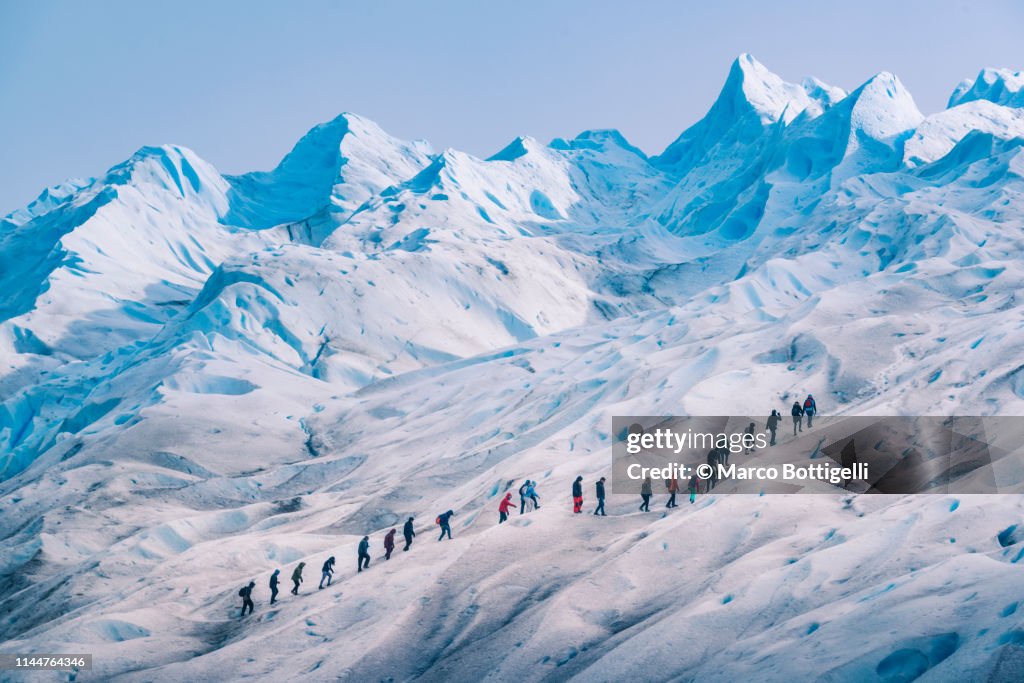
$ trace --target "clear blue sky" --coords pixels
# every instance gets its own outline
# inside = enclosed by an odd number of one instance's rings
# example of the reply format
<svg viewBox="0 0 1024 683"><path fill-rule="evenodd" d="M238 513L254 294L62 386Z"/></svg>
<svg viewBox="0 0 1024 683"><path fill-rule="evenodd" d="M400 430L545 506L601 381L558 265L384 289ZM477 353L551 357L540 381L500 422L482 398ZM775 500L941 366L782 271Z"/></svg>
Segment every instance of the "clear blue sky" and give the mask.
<svg viewBox="0 0 1024 683"><path fill-rule="evenodd" d="M44 187L72 176L98 175L145 144L175 143L188 146L227 174L271 167L310 126L348 110L370 117L399 138L427 138L439 149L451 146L482 156L494 152L519 133L546 140L597 127L615 127L648 153L658 152L706 111L723 83L732 58L748 51L787 80L813 75L850 90L881 69L897 73L926 113L941 109L956 83L987 65L1024 69L1024 2L996 1L740 2L529 0L290 2L181 1L166 3L112 0L77 2L0 0L0 216L28 202Z"/></svg>

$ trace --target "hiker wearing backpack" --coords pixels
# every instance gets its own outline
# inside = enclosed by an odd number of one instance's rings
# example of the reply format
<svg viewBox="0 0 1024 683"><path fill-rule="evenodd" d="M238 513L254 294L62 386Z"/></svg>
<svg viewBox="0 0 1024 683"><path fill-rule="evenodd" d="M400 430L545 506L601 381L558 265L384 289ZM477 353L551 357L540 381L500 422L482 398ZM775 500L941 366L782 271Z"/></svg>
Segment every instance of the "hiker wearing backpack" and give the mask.
<svg viewBox="0 0 1024 683"><path fill-rule="evenodd" d="M510 506L511 508L517 507L511 501L512 495L510 492L505 495L504 499L500 502L498 510L499 510L499 525L508 519L509 511Z"/></svg>
<svg viewBox="0 0 1024 683"><path fill-rule="evenodd" d="M598 503L593 515L607 516L604 508L605 498L605 477L601 477L596 483L596 495Z"/></svg>
<svg viewBox="0 0 1024 683"><path fill-rule="evenodd" d="M384 539L385 561L389 560L392 553L395 547L395 541L396 529L392 528L386 535Z"/></svg>
<svg viewBox="0 0 1024 683"><path fill-rule="evenodd" d="M330 587L333 574L334 573L335 557L331 556L324 564L322 568L322 577L319 585L319 589L324 589L324 579Z"/></svg>
<svg viewBox="0 0 1024 683"><path fill-rule="evenodd" d="M450 518L455 515L451 509L440 515L436 518L436 524L440 526L441 532L438 541L444 540L446 533L450 541L452 538L450 524Z"/></svg>
<svg viewBox="0 0 1024 683"><path fill-rule="evenodd" d="M294 595L298 595L299 587L303 580L302 571L305 565L305 562L299 562L291 577L294 586L291 592Z"/></svg>
<svg viewBox="0 0 1024 683"><path fill-rule="evenodd" d="M572 486L573 508L573 512L578 514L582 512L583 499L582 484L583 476L578 476L574 481Z"/></svg>
<svg viewBox="0 0 1024 683"><path fill-rule="evenodd" d="M670 496L665 508L672 508L677 507L676 499L676 495L679 489L678 478L672 477L665 483Z"/></svg>
<svg viewBox="0 0 1024 683"><path fill-rule="evenodd" d="M405 545L402 551L408 551L412 544L414 536L415 538L414 524L413 526L414 517L410 516L405 523L403 527L403 534L405 541Z"/></svg>
<svg viewBox="0 0 1024 683"><path fill-rule="evenodd" d="M812 427L812 423L813 417L816 413L816 403L812 395L808 394L803 405L803 411L807 418L807 425L809 429Z"/></svg>
<svg viewBox="0 0 1024 683"><path fill-rule="evenodd" d="M276 603L276 598L279 591L278 587L279 583L278 577L280 573L280 569L275 569L270 579L269 584L271 595L270 604L272 605Z"/></svg>
<svg viewBox="0 0 1024 683"><path fill-rule="evenodd" d="M744 437L745 455L750 454L753 449L755 441L755 422L750 422L744 433Z"/></svg>
<svg viewBox="0 0 1024 683"><path fill-rule="evenodd" d="M539 509L539 500L538 496L536 492L536 481L528 481L528 485L526 491L526 497L531 500L532 500L534 509Z"/></svg>
<svg viewBox="0 0 1024 683"><path fill-rule="evenodd" d="M254 608L254 604L251 598L253 588L255 587L255 582L251 580L248 585L240 589L238 594L243 600L242 608L240 618L245 617L247 608L250 614L252 614Z"/></svg>
<svg viewBox="0 0 1024 683"><path fill-rule="evenodd" d="M804 412L803 409L798 401L794 401L791 411L793 422L793 430L794 436L797 436L798 428L802 433L802 420Z"/></svg>
<svg viewBox="0 0 1024 683"><path fill-rule="evenodd" d="M526 509L527 491L531 482L527 479L518 489L518 493L520 497L521 502L519 507L520 515L524 514Z"/></svg>
<svg viewBox="0 0 1024 683"><path fill-rule="evenodd" d="M369 540L368 536L364 536L358 545L358 572L362 572L364 568L368 568L370 563L369 544Z"/></svg>
<svg viewBox="0 0 1024 683"><path fill-rule="evenodd" d="M773 409L771 414L767 420L766 426L766 430L771 433L770 446L776 446L776 433L781 417L777 411Z"/></svg>

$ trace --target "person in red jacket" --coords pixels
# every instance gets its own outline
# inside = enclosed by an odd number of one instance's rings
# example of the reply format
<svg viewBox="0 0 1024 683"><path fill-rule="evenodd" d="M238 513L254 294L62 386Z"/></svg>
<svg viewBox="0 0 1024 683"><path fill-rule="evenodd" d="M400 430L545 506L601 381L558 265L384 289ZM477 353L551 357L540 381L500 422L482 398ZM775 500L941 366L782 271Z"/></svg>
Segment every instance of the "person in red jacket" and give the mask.
<svg viewBox="0 0 1024 683"><path fill-rule="evenodd" d="M679 490L678 478L673 477L668 480L666 484L670 497L666 505L667 508L672 508L677 507L676 499L676 495Z"/></svg>
<svg viewBox="0 0 1024 683"><path fill-rule="evenodd" d="M512 495L509 491L499 505L499 514L500 512L499 525L508 519L509 509L517 507L511 500Z"/></svg>
<svg viewBox="0 0 1024 683"><path fill-rule="evenodd" d="M385 560L389 560L392 552L394 550L395 544L394 537L395 539L396 529L392 528L386 535L384 539Z"/></svg>

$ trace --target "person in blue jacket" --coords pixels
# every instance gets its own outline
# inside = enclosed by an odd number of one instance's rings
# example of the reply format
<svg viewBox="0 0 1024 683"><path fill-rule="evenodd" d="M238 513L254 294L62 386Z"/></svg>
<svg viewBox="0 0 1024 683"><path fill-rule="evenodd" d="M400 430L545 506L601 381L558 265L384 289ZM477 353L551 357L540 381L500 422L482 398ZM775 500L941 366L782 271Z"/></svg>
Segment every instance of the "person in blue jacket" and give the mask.
<svg viewBox="0 0 1024 683"><path fill-rule="evenodd" d="M808 394L803 404L803 409L804 413L807 418L807 427L811 429L813 417L816 413L816 403L812 395Z"/></svg>
<svg viewBox="0 0 1024 683"><path fill-rule="evenodd" d="M539 500L538 496L536 492L536 481L528 481L527 484L528 484L525 497L533 501L534 509L539 509Z"/></svg>
<svg viewBox="0 0 1024 683"><path fill-rule="evenodd" d="M605 502L605 484L606 478L602 476L596 483L596 495L598 503L593 515L606 516L606 513L604 508Z"/></svg>
<svg viewBox="0 0 1024 683"><path fill-rule="evenodd" d="M369 540L368 536L364 536L358 546L358 572L361 572L364 568L368 568L370 563L369 546Z"/></svg>

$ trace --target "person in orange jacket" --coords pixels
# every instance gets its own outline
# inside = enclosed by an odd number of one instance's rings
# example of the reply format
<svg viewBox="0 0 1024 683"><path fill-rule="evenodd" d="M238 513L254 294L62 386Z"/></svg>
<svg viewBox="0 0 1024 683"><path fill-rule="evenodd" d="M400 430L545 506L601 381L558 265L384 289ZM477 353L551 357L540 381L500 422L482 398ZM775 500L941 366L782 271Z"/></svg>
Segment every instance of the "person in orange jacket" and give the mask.
<svg viewBox="0 0 1024 683"><path fill-rule="evenodd" d="M499 520L499 525L508 519L509 511L509 507L513 508L518 507L511 501L512 495L509 491L499 505L499 511L500 515Z"/></svg>

